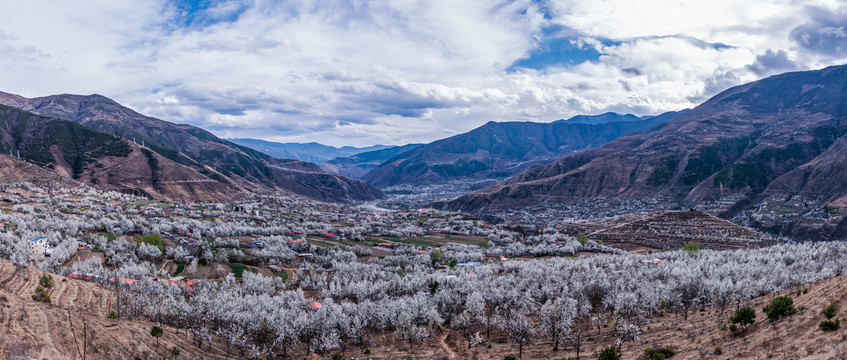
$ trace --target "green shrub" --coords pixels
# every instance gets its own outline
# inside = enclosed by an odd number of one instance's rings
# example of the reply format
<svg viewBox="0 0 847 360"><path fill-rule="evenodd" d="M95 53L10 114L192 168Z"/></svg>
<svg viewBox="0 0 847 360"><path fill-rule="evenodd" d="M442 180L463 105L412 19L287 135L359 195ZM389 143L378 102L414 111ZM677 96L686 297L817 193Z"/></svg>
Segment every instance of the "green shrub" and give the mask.
<svg viewBox="0 0 847 360"><path fill-rule="evenodd" d="M774 299L771 304L763 308L763 310L767 316L770 321L775 321L782 317L790 315L796 312L796 310L793 306L793 301L790 297L786 296L781 296Z"/></svg>
<svg viewBox="0 0 847 360"><path fill-rule="evenodd" d="M832 331L836 330L840 328L840 322L837 318L835 321L826 320L819 323L819 328L824 331Z"/></svg>
<svg viewBox="0 0 847 360"><path fill-rule="evenodd" d="M43 275L40 279L39 284L44 288L49 289L53 287L53 279L51 275Z"/></svg>
<svg viewBox="0 0 847 360"><path fill-rule="evenodd" d="M622 356L622 355L617 349L615 346L609 346L611 347L604 348L600 353L598 360L620 360Z"/></svg>
<svg viewBox="0 0 847 360"><path fill-rule="evenodd" d="M755 310L750 307L744 307L737 309L735 315L730 318L730 320L734 326L736 324L741 324L743 331L746 331L746 327L754 323L755 321ZM737 329L732 331L735 332L738 330ZM730 329L732 330L732 326Z"/></svg>
<svg viewBox="0 0 847 360"><path fill-rule="evenodd" d="M152 326L150 331L150 335L155 338L156 338L157 342L157 347L159 343L159 339L163 336L164 332L162 328L158 326Z"/></svg>
<svg viewBox="0 0 847 360"><path fill-rule="evenodd" d="M170 352L173 357L177 357L179 356L181 352L179 348L175 347L173 347L170 351Z"/></svg>
<svg viewBox="0 0 847 360"><path fill-rule="evenodd" d="M700 244L696 242L690 242L686 244L685 244L682 249L684 251L690 255L694 255L700 251Z"/></svg>
<svg viewBox="0 0 847 360"><path fill-rule="evenodd" d="M723 352L722 350L719 346L714 348L713 354L718 356L723 354Z"/></svg>
<svg viewBox="0 0 847 360"><path fill-rule="evenodd" d="M826 319L832 319L836 314L838 309L836 303L832 302L822 310L822 314L828 318Z"/></svg>
<svg viewBox="0 0 847 360"><path fill-rule="evenodd" d="M205 257L200 257L198 261L198 262L201 266L205 266L208 265L208 259Z"/></svg>
<svg viewBox="0 0 847 360"><path fill-rule="evenodd" d="M40 286L39 285L36 289L36 293L32 297L33 300L50 304L53 303L49 294L47 294L46 290Z"/></svg>
<svg viewBox="0 0 847 360"><path fill-rule="evenodd" d="M344 360L344 356L341 352L337 352L333 354L332 353L331 360Z"/></svg>
<svg viewBox="0 0 847 360"><path fill-rule="evenodd" d="M371 350L372 349L366 348L363 353L366 355L370 355L372 353Z"/></svg>
<svg viewBox="0 0 847 360"><path fill-rule="evenodd" d="M647 359L665 359L671 357L675 355L678 348L672 344L667 346L654 348L652 347L648 347L644 349L644 354Z"/></svg>
<svg viewBox="0 0 847 360"><path fill-rule="evenodd" d="M516 360L516 357L512 355L506 355L504 358L504 360Z"/></svg>
<svg viewBox="0 0 847 360"><path fill-rule="evenodd" d="M117 313L115 311L111 311L108 315L108 318L111 319L117 319L118 317Z"/></svg>

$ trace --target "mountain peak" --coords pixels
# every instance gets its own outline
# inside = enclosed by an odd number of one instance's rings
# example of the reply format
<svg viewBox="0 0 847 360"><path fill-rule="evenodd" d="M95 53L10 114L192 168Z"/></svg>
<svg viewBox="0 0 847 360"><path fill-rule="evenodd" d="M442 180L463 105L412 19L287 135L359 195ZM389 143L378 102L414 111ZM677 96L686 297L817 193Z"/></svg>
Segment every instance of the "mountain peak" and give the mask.
<svg viewBox="0 0 847 360"><path fill-rule="evenodd" d="M144 144L141 158L148 158L151 164L163 162L151 160L159 156L172 162L182 170L171 170L167 172L188 174L195 173L227 186L261 192L268 191L278 191L302 195L324 201L349 201L372 200L383 196L379 190L361 181L327 173L314 164L293 160L276 159L257 151L219 138L207 131L193 126L176 124L143 115L123 106L111 99L100 94L84 95L63 94L30 99L3 93L0 97L0 103L41 116L74 122L98 133L120 137L138 145Z"/></svg>
<svg viewBox="0 0 847 360"><path fill-rule="evenodd" d="M617 122L626 122L643 120L642 118L631 114L620 114L613 112L608 112L597 115L580 115L574 116L566 120L559 120L555 122L561 122L574 124L578 123L585 124L599 124Z"/></svg>

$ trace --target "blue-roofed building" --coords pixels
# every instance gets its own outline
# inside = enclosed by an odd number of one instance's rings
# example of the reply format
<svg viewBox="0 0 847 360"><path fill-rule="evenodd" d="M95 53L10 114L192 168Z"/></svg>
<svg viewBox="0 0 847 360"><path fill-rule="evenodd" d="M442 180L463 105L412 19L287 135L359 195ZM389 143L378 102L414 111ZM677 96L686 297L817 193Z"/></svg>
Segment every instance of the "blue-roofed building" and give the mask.
<svg viewBox="0 0 847 360"><path fill-rule="evenodd" d="M30 249L30 256L49 256L51 252L50 245L46 238L41 237L39 238L35 238L29 241Z"/></svg>

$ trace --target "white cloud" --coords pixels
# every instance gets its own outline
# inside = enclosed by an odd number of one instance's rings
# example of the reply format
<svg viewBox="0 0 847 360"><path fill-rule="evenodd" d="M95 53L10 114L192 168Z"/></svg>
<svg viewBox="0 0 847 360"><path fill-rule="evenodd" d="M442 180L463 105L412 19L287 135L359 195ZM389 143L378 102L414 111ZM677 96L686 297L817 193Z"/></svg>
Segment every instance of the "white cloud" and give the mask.
<svg viewBox="0 0 847 360"><path fill-rule="evenodd" d="M228 137L248 136L287 141L317 141L335 145L357 145L430 141L472 129L488 121L524 120L549 121L582 113L619 112L654 113L691 107L729 86L785 70L814 68L846 61L847 50L825 51L839 40L847 24L842 6L836 2L711 1L703 2L606 0L602 1L509 1L494 5L490 2L437 0L419 1L223 1L194 12L164 1L137 2L102 0L84 3L8 2L0 6L0 50L5 54L0 63L1 90L34 96L62 93L102 93L147 114L171 121L194 124ZM548 68L510 69L516 61L535 55L543 41L563 35L582 47L588 61L549 60Z"/></svg>

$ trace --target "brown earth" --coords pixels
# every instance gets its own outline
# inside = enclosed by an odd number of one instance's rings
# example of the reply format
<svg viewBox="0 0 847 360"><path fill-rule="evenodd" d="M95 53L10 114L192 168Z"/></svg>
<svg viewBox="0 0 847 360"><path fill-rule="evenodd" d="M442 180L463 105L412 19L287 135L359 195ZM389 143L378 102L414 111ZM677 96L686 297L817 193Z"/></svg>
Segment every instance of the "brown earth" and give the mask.
<svg viewBox="0 0 847 360"><path fill-rule="evenodd" d="M606 245L630 251L638 247L651 248L657 250L679 249L688 242L696 242L704 248L717 250L769 246L776 243L756 231L737 225L725 220L700 211L666 211L646 215L626 220L612 226L591 232L586 235L592 240L600 240Z"/></svg>
<svg viewBox="0 0 847 360"><path fill-rule="evenodd" d="M52 304L34 301L31 297L43 273L37 270L15 265L6 261L0 261L0 327L4 328L0 343L0 354L14 355L10 350L23 351L15 344L29 344L29 350L25 355L40 359L78 359L77 342L81 348L85 327L87 336L86 359L151 358L164 358L167 350L175 346L181 349L180 359L226 359L224 349L214 343L212 349L199 349L191 343L190 337L182 330L178 335L173 327L163 326L164 334L158 347L156 341L149 333L153 323L139 320L108 319L109 305L114 295L100 285L53 275L54 286L50 291Z"/></svg>
<svg viewBox="0 0 847 360"><path fill-rule="evenodd" d="M79 179L87 184L106 190L141 194L157 200L173 201L178 199L187 201L204 202L213 202L240 198L243 194L244 189L234 183L214 180L190 167L184 166L153 152L145 153L145 149L138 145L130 144L132 151L127 157L105 157L90 165L79 175Z"/></svg>
<svg viewBox="0 0 847 360"><path fill-rule="evenodd" d="M0 154L0 178L0 182L29 182L38 183L48 181L55 181L72 183L55 172L33 165L25 161L6 155Z"/></svg>

